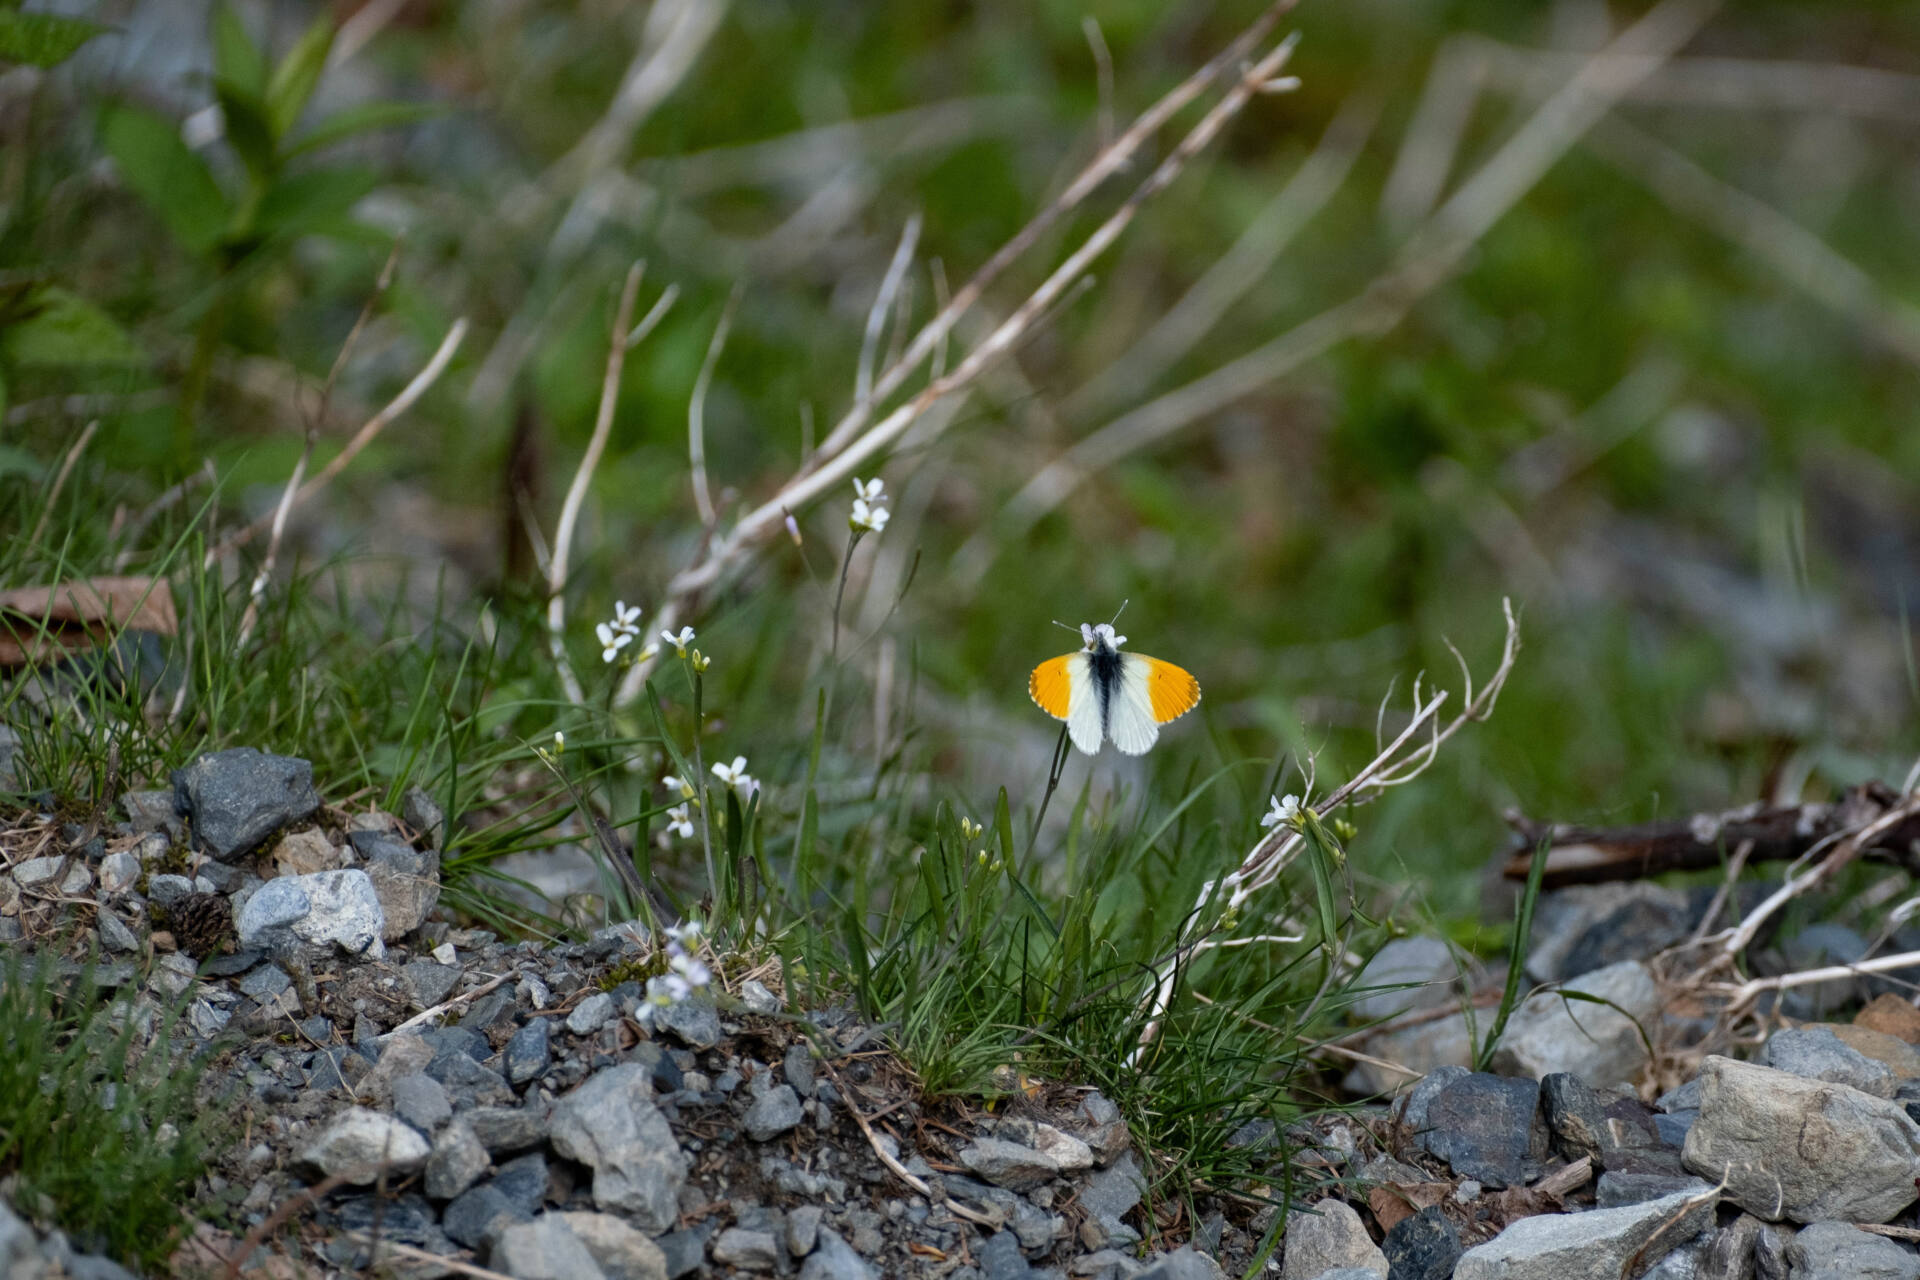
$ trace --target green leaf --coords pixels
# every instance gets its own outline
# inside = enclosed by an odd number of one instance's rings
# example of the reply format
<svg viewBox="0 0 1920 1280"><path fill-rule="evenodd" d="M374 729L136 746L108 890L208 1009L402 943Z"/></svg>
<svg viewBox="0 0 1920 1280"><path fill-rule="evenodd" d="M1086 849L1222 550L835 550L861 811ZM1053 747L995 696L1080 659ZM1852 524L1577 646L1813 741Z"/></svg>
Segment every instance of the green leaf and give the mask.
<svg viewBox="0 0 1920 1280"><path fill-rule="evenodd" d="M337 168L311 171L282 179L268 189L254 213L251 229L262 236L301 234L321 230L332 230L355 204L375 188L376 178L370 170Z"/></svg>
<svg viewBox="0 0 1920 1280"><path fill-rule="evenodd" d="M331 19L323 14L304 33L275 69L266 87L265 101L274 139L287 137L303 111L324 69L335 33Z"/></svg>
<svg viewBox="0 0 1920 1280"><path fill-rule="evenodd" d="M208 252L218 243L231 213L226 200L203 161L184 144L173 121L138 107L121 105L108 108L102 120L102 142L117 164L125 184L153 208L177 240L194 252Z"/></svg>
<svg viewBox="0 0 1920 1280"><path fill-rule="evenodd" d="M1312 811L1303 808L1301 828L1314 888L1322 945L1331 955L1338 935L1337 902L1333 871L1339 854L1337 843Z"/></svg>
<svg viewBox="0 0 1920 1280"><path fill-rule="evenodd" d="M224 80L216 80L214 88L221 109L226 139L240 158L257 186L264 186L280 168L280 159L276 152L271 126L264 107L259 100L236 85Z"/></svg>
<svg viewBox="0 0 1920 1280"><path fill-rule="evenodd" d="M36 484L44 476L46 469L44 464L26 451L8 445L0 445L0 480L12 475L23 476ZM4 411L5 403L4 383L0 381L0 411Z"/></svg>
<svg viewBox="0 0 1920 1280"><path fill-rule="evenodd" d="M50 68L66 60L88 41L107 29L101 25L81 19L42 13L24 14L0 8L0 62L22 63L43 68Z"/></svg>
<svg viewBox="0 0 1920 1280"><path fill-rule="evenodd" d="M94 304L66 290L47 285L33 295L33 309L27 317L0 330L0 354L11 364L20 367L55 367L85 365L142 366L147 358L119 324Z"/></svg>
<svg viewBox="0 0 1920 1280"><path fill-rule="evenodd" d="M268 77L268 63L263 49L255 42L230 4L222 2L216 6L213 14L211 36L216 80L226 83L251 100L259 103L265 96Z"/></svg>
<svg viewBox="0 0 1920 1280"><path fill-rule="evenodd" d="M374 102L346 108L319 122L283 153L289 158L329 146L360 133L385 128L405 126L448 114L449 109L440 104L392 102Z"/></svg>

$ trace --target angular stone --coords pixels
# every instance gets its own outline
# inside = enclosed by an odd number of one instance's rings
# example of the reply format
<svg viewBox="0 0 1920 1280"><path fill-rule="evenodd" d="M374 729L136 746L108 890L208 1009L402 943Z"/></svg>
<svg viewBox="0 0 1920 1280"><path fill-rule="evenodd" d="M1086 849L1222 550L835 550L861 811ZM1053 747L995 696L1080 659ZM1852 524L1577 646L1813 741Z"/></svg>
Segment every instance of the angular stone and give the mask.
<svg viewBox="0 0 1920 1280"><path fill-rule="evenodd" d="M469 1189L448 1204L442 1218L442 1227L449 1238L466 1247L480 1250L510 1224L527 1220L527 1214L512 1205L496 1188L483 1184Z"/></svg>
<svg viewBox="0 0 1920 1280"><path fill-rule="evenodd" d="M1642 1204L1570 1214L1542 1214L1515 1221L1491 1241L1464 1252L1455 1270L1455 1280L1620 1280L1633 1260L1655 1261L1714 1225L1715 1197L1710 1193L1696 1198L1683 1193Z"/></svg>
<svg viewBox="0 0 1920 1280"><path fill-rule="evenodd" d="M285 835L274 846L271 857L276 873L281 876L296 876L340 869L342 864L341 852L329 841L324 833L316 829L308 828Z"/></svg>
<svg viewBox="0 0 1920 1280"><path fill-rule="evenodd" d="M300 1154L301 1162L326 1177L343 1176L350 1184L365 1185L374 1182L384 1172L408 1172L419 1168L429 1156L428 1141L414 1129L393 1116L355 1106L342 1111Z"/></svg>
<svg viewBox="0 0 1920 1280"><path fill-rule="evenodd" d="M549 1187L550 1173L545 1155L534 1151L500 1165L489 1183L517 1206L529 1213L537 1213L545 1203Z"/></svg>
<svg viewBox="0 0 1920 1280"><path fill-rule="evenodd" d="M1920 1168L1920 1129L1899 1105L1845 1086L1810 1080L1765 1067L1709 1055L1701 1068L1701 1113L1686 1137L1685 1166L1712 1183L1726 1177L1725 1199L1767 1220L1886 1222L1920 1196L1913 1179Z"/></svg>
<svg viewBox="0 0 1920 1280"><path fill-rule="evenodd" d="M798 1272L798 1280L875 1280L875 1273L859 1255L836 1231L822 1227L816 1248L806 1259Z"/></svg>
<svg viewBox="0 0 1920 1280"><path fill-rule="evenodd" d="M1865 939L1852 929L1833 923L1818 923L1808 926L1779 944L1779 950L1786 972L1844 966L1864 959L1868 949ZM1846 976L1791 988L1781 993L1781 1007L1790 1017L1806 1020L1822 1019L1861 998L1863 979L1856 976Z"/></svg>
<svg viewBox="0 0 1920 1280"><path fill-rule="evenodd" d="M816 1205L802 1205L789 1210L786 1216L786 1243L788 1251L793 1257L803 1257L812 1252L815 1246L824 1215L823 1207Z"/></svg>
<svg viewBox="0 0 1920 1280"><path fill-rule="evenodd" d="M322 803L312 784L312 767L306 760L267 754L249 746L203 755L172 775L176 810L191 819L195 847L222 862L232 862L249 853L276 832L312 818Z"/></svg>
<svg viewBox="0 0 1920 1280"><path fill-rule="evenodd" d="M608 1280L669 1280L667 1261L660 1247L645 1235L614 1215L595 1212L564 1212L557 1215L583 1243Z"/></svg>
<svg viewBox="0 0 1920 1280"><path fill-rule="evenodd" d="M1535 1121L1540 1087L1533 1079L1514 1079L1474 1072L1443 1089L1428 1105L1423 1142L1429 1152L1448 1163L1455 1173L1496 1188L1521 1185L1536 1177L1546 1153L1545 1129Z"/></svg>
<svg viewBox="0 0 1920 1280"><path fill-rule="evenodd" d="M1350 1004L1348 1017L1357 1023L1381 1022L1403 1013L1448 1004L1454 997L1453 986L1461 968L1446 941L1426 936L1413 936L1391 940L1374 955L1356 978L1352 990L1368 992Z"/></svg>
<svg viewBox="0 0 1920 1280"><path fill-rule="evenodd" d="M1074 1172L1094 1167L1094 1153L1088 1144L1052 1125L1019 1118L1010 1118L1002 1121L997 1131L1001 1135L1039 1151L1052 1158L1063 1172Z"/></svg>
<svg viewBox="0 0 1920 1280"><path fill-rule="evenodd" d="M1803 1029L1828 1031L1851 1050L1887 1066L1897 1080L1920 1079L1920 1052L1898 1036L1856 1024L1808 1023Z"/></svg>
<svg viewBox="0 0 1920 1280"><path fill-rule="evenodd" d="M1554 1072L1571 1072L1595 1088L1631 1080L1648 1061L1642 1026L1658 1017L1663 1003L1649 969L1639 960L1628 960L1565 982L1560 991L1541 992L1526 999L1513 1013L1492 1059L1493 1070L1502 1074L1538 1077ZM1584 993L1607 1003L1567 998L1561 991Z"/></svg>
<svg viewBox="0 0 1920 1280"><path fill-rule="evenodd" d="M357 831L349 835L355 849L366 862L365 869L377 892L386 921L385 941L395 941L419 927L436 904L440 890L440 862L438 853L417 851L403 841L382 832Z"/></svg>
<svg viewBox="0 0 1920 1280"><path fill-rule="evenodd" d="M1286 1222L1281 1280L1314 1280L1326 1271L1338 1267L1356 1267L1372 1272L1384 1280L1390 1268L1386 1257L1372 1241L1357 1212L1341 1200L1327 1198L1307 1208L1291 1211Z"/></svg>
<svg viewBox="0 0 1920 1280"><path fill-rule="evenodd" d="M758 1142L766 1142L790 1130L799 1124L804 1115L803 1109L794 1089L790 1085L782 1084L759 1096L750 1106L743 1117L742 1124L749 1137Z"/></svg>
<svg viewBox="0 0 1920 1280"><path fill-rule="evenodd" d="M1225 1274L1215 1261L1189 1244L1162 1257L1134 1275L1132 1280L1226 1280ZM1343 1268L1322 1274L1317 1280L1377 1280L1377 1273L1364 1268Z"/></svg>
<svg viewBox="0 0 1920 1280"><path fill-rule="evenodd" d="M336 947L350 955L379 959L385 954L382 938L384 919L370 880L358 868L268 881L248 899L236 922L241 946L269 950L277 946L300 944L329 951Z"/></svg>
<svg viewBox="0 0 1920 1280"><path fill-rule="evenodd" d="M1885 1063L1866 1057L1843 1043L1829 1030L1821 1027L1777 1030L1770 1036L1755 1062L1807 1079L1843 1084L1880 1098L1892 1098L1897 1082L1893 1072Z"/></svg>
<svg viewBox="0 0 1920 1280"><path fill-rule="evenodd" d="M1404 1218L1386 1233L1380 1248L1394 1280L1446 1280L1453 1275L1464 1249L1457 1229L1438 1207L1430 1207Z"/></svg>
<svg viewBox="0 0 1920 1280"><path fill-rule="evenodd" d="M403 979L412 995L412 1005L416 1011L423 1011L436 1006L445 1001L464 976L462 970L454 966L442 965L430 960L413 960L402 968Z"/></svg>
<svg viewBox="0 0 1920 1280"><path fill-rule="evenodd" d="M175 809L175 791L168 789L133 791L122 793L121 802L135 833L162 833L175 840L185 832L180 813Z"/></svg>
<svg viewBox="0 0 1920 1280"><path fill-rule="evenodd" d="M1802 1229L1786 1247L1792 1280L1920 1280L1920 1253L1893 1240L1861 1231L1846 1222L1816 1222Z"/></svg>
<svg viewBox="0 0 1920 1280"><path fill-rule="evenodd" d="M586 1246L558 1215L546 1215L530 1222L516 1223L502 1231L491 1252L490 1269L504 1272L518 1280L605 1280L605 1275Z"/></svg>
<svg viewBox="0 0 1920 1280"><path fill-rule="evenodd" d="M958 1154L960 1162L987 1182L1019 1192L1030 1190L1058 1175L1060 1166L1053 1158L1029 1147L995 1138L981 1138L961 1148Z"/></svg>
<svg viewBox="0 0 1920 1280"><path fill-rule="evenodd" d="M120 851L106 855L100 866L100 884L102 892L110 896L120 896L134 887L141 873L141 866L137 858L130 852Z"/></svg>
<svg viewBox="0 0 1920 1280"><path fill-rule="evenodd" d="M1535 912L1526 963L1526 974L1538 982L1555 982L1597 970L1623 960L1645 958L1686 937L1693 926L1694 914L1687 895L1682 891L1644 882L1569 887L1542 895Z"/></svg>
<svg viewBox="0 0 1920 1280"><path fill-rule="evenodd" d="M453 1200L468 1190L489 1167L488 1153L464 1118L450 1123L435 1141L425 1169L424 1188L430 1198L441 1201Z"/></svg>
<svg viewBox="0 0 1920 1280"><path fill-rule="evenodd" d="M426 837L429 847L437 850L444 848L446 819L443 809L426 791L417 785L412 785L403 795L401 816L409 828Z"/></svg>
<svg viewBox="0 0 1920 1280"><path fill-rule="evenodd" d="M1856 1015L1853 1021L1854 1026L1891 1035L1910 1045L1920 1045L1920 1011L1907 1000L1890 991L1877 996Z"/></svg>
<svg viewBox="0 0 1920 1280"><path fill-rule="evenodd" d="M550 1118L542 1107L495 1107L481 1106L467 1113L465 1118L489 1153L496 1156L527 1150L546 1140Z"/></svg>
<svg viewBox="0 0 1920 1280"><path fill-rule="evenodd" d="M1378 1094L1401 1090L1418 1078L1427 1077L1440 1070L1455 1069L1465 1071L1474 1060L1475 1044L1465 1016L1457 1012L1430 1021L1370 1035L1360 1046L1371 1055L1395 1066L1389 1067L1367 1062L1358 1063L1342 1082L1351 1093Z"/></svg>
<svg viewBox="0 0 1920 1280"><path fill-rule="evenodd" d="M415 1072L394 1079L392 1090L393 1111L401 1118L422 1131L429 1134L452 1118L452 1107L445 1087L438 1081L423 1073Z"/></svg>
<svg viewBox="0 0 1920 1280"><path fill-rule="evenodd" d="M13 865L11 872L15 883L24 890L37 891L52 891L56 882L68 865L68 859L62 855L52 855L25 860Z"/></svg>
<svg viewBox="0 0 1920 1280"><path fill-rule="evenodd" d="M753 1271L772 1271L780 1259L780 1246L771 1232L751 1230L735 1227L722 1231L711 1248L715 1261L731 1266Z"/></svg>
<svg viewBox="0 0 1920 1280"><path fill-rule="evenodd" d="M811 1099L814 1095L815 1077L813 1057L806 1043L795 1043L789 1047L783 1059L783 1074L787 1082L801 1098Z"/></svg>
<svg viewBox="0 0 1920 1280"><path fill-rule="evenodd" d="M1083 1097L1073 1116L1076 1131L1095 1153L1097 1163L1105 1167L1131 1148L1131 1138L1128 1127L1118 1106L1097 1091L1092 1091Z"/></svg>
<svg viewBox="0 0 1920 1280"><path fill-rule="evenodd" d="M517 1088L537 1078L547 1070L550 1059L550 1036L547 1018L534 1017L513 1035L504 1051L504 1064L509 1082Z"/></svg>
<svg viewBox="0 0 1920 1280"><path fill-rule="evenodd" d="M1001 1230L976 1246L977 1261L987 1280L1025 1280L1033 1274L1023 1254L1018 1240L1011 1231Z"/></svg>
<svg viewBox="0 0 1920 1280"><path fill-rule="evenodd" d="M717 1010L711 1000L699 995L661 1008L654 1015L655 1024L694 1049L709 1049L718 1043L722 1033Z"/></svg>
<svg viewBox="0 0 1920 1280"><path fill-rule="evenodd" d="M603 1069L555 1105L550 1127L551 1142L558 1153L594 1169L593 1197L597 1206L631 1215L645 1229L658 1232L672 1228L678 1217L677 1197L687 1175L687 1162L666 1120L652 1101L647 1068L630 1063Z"/></svg>
<svg viewBox="0 0 1920 1280"><path fill-rule="evenodd" d="M1130 1149L1111 1165L1088 1178L1081 1192L1080 1201L1089 1214L1104 1222L1116 1223L1139 1204L1145 1193L1146 1182Z"/></svg>
<svg viewBox="0 0 1920 1280"><path fill-rule="evenodd" d="M566 1021L567 1028L571 1033L582 1036L592 1034L614 1016L614 1003L611 996L603 992L596 992L580 1002L569 1014Z"/></svg>

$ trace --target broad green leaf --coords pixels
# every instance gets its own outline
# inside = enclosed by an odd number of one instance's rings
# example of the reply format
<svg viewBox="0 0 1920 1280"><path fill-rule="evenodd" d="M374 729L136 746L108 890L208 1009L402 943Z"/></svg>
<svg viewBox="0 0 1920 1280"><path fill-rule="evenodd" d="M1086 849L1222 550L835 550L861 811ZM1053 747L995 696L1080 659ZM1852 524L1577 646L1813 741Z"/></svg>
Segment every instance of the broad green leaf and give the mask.
<svg viewBox="0 0 1920 1280"><path fill-rule="evenodd" d="M7 445L0 445L0 479L15 475L24 477L36 483L45 475L46 465L26 451ZM5 402L4 383L0 381L0 411L4 410Z"/></svg>
<svg viewBox="0 0 1920 1280"><path fill-rule="evenodd" d="M155 210L177 240L194 252L208 252L218 243L230 216L227 201L203 161L185 145L174 122L141 108L121 105L109 108L102 120L102 140L128 186Z"/></svg>
<svg viewBox="0 0 1920 1280"><path fill-rule="evenodd" d="M22 63L48 69L66 60L88 41L105 30L103 26L83 19L40 13L26 14L0 8L0 63Z"/></svg>
<svg viewBox="0 0 1920 1280"><path fill-rule="evenodd" d="M51 367L85 365L145 365L146 357L121 326L94 304L66 290L48 285L33 295L34 309L26 318L0 331L0 352L10 364L21 367Z"/></svg>
<svg viewBox="0 0 1920 1280"><path fill-rule="evenodd" d="M286 138L304 109L324 69L335 33L331 19L323 14L309 27L274 70L266 88L265 99L269 121L276 139Z"/></svg>
<svg viewBox="0 0 1920 1280"><path fill-rule="evenodd" d="M263 237L334 229L352 207L376 186L376 176L369 170L358 168L336 168L312 171L284 178L276 183L265 193L252 218L252 230Z"/></svg>
<svg viewBox="0 0 1920 1280"><path fill-rule="evenodd" d="M392 102L373 102L346 108L320 121L283 153L289 158L326 147L363 132L412 124L447 114L448 108L439 104Z"/></svg>
<svg viewBox="0 0 1920 1280"><path fill-rule="evenodd" d="M256 184L265 185L278 170L279 161L269 120L259 100L235 85L224 80L215 80L215 91L221 110L227 141L239 156Z"/></svg>
<svg viewBox="0 0 1920 1280"><path fill-rule="evenodd" d="M230 4L221 2L214 9L211 32L215 78L232 86L241 94L257 103L265 98L268 76L268 63L263 49L255 42Z"/></svg>

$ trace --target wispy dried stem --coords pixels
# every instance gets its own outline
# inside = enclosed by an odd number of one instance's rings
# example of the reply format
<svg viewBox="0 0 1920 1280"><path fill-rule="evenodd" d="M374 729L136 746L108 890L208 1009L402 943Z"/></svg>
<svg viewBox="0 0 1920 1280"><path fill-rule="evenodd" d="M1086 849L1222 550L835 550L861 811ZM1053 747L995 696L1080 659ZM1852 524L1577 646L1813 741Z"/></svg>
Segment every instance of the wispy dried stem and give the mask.
<svg viewBox="0 0 1920 1280"><path fill-rule="evenodd" d="M66 454L56 475L28 541L29 545L38 545L45 531L60 495L80 457L97 433L100 425L99 420L95 419L87 424Z"/></svg>
<svg viewBox="0 0 1920 1280"><path fill-rule="evenodd" d="M705 434L705 406L712 379L727 339L735 310L741 297L741 288L737 284L729 295L713 334L689 400L689 460L696 510L703 527L711 528L718 517L712 501L706 465Z"/></svg>

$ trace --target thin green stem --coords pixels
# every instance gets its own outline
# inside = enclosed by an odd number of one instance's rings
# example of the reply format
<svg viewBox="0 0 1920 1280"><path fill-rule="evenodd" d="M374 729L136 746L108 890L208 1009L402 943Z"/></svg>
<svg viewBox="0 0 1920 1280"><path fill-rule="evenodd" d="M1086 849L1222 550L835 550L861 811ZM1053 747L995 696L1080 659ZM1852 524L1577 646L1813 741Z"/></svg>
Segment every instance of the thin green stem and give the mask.
<svg viewBox="0 0 1920 1280"><path fill-rule="evenodd" d="M1068 735L1068 726L1063 723L1054 751L1047 785L1030 831L1027 854L1032 855L1044 817L1052 797L1057 789L1070 754Z"/></svg>

